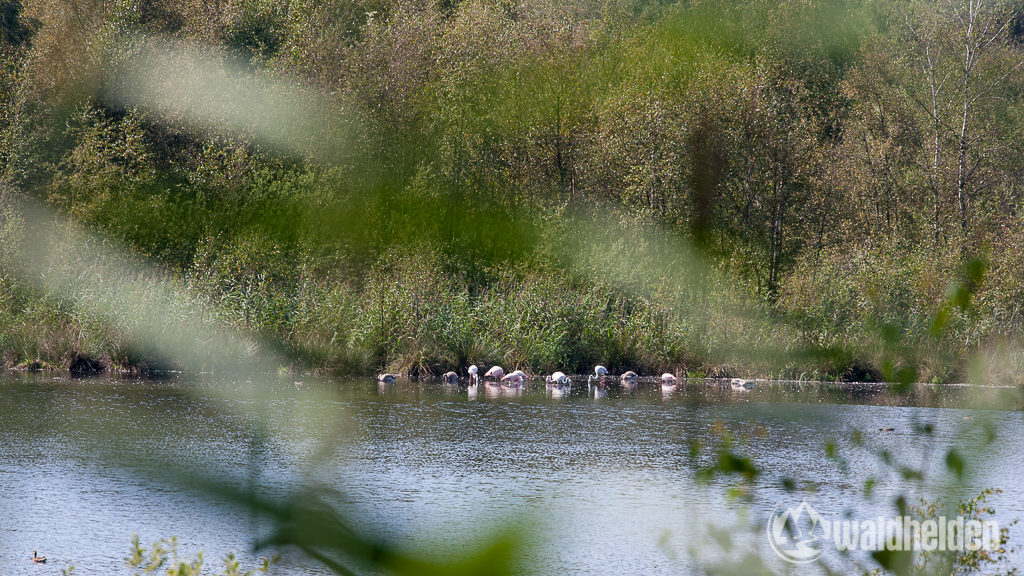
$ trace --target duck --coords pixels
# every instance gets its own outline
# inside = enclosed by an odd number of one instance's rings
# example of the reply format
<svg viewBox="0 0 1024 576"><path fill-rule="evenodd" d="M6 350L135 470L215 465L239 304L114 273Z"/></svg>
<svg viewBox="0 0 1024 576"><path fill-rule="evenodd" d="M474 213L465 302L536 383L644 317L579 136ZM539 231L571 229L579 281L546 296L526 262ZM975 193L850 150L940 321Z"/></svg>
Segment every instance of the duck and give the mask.
<svg viewBox="0 0 1024 576"><path fill-rule="evenodd" d="M453 371L450 371L445 373L442 377L443 383L450 385L456 385L459 379L458 374Z"/></svg>
<svg viewBox="0 0 1024 576"><path fill-rule="evenodd" d="M753 389L756 384L754 380L747 379L733 378L730 383L731 388L734 390L740 390L744 391Z"/></svg>
<svg viewBox="0 0 1024 576"><path fill-rule="evenodd" d="M33 551L32 562L34 563L38 563L39 564L48 562L45 556L39 556L36 550Z"/></svg>
<svg viewBox="0 0 1024 576"><path fill-rule="evenodd" d="M383 373L378 376L378 382L386 384L393 384L396 380L396 376L392 374L388 373Z"/></svg>
<svg viewBox="0 0 1024 576"><path fill-rule="evenodd" d="M503 369L499 366L492 366L484 375L485 378L489 378L495 380L502 380L505 374Z"/></svg>

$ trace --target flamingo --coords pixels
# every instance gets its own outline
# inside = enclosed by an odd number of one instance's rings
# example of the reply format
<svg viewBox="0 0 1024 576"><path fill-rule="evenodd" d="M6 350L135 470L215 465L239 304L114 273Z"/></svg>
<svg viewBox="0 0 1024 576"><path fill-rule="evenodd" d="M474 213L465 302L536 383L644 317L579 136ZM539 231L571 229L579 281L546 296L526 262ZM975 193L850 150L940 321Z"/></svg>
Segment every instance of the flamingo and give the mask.
<svg viewBox="0 0 1024 576"><path fill-rule="evenodd" d="M46 563L47 561L46 557L42 556L39 556L35 550L33 551L32 562L35 563Z"/></svg>
<svg viewBox="0 0 1024 576"><path fill-rule="evenodd" d="M475 365L471 365L468 369L469 379L472 384L478 383L479 379L479 368Z"/></svg>
<svg viewBox="0 0 1024 576"><path fill-rule="evenodd" d="M523 384L523 382L529 378L526 373L520 370L516 370L501 378L501 381L510 383L508 385L518 386Z"/></svg>
<svg viewBox="0 0 1024 576"><path fill-rule="evenodd" d="M665 373L661 375L662 385L661 389L662 395L662 399L668 399L674 394L677 388L677 378L670 373Z"/></svg>
<svg viewBox="0 0 1024 576"><path fill-rule="evenodd" d="M446 384L451 385L456 385L458 382L458 374L453 371L450 371L445 373L442 377L442 379Z"/></svg>
<svg viewBox="0 0 1024 576"><path fill-rule="evenodd" d="M504 370L499 366L492 366L484 375L485 378L490 378L495 380L499 380L503 379L504 375Z"/></svg>
<svg viewBox="0 0 1024 576"><path fill-rule="evenodd" d="M608 371L603 365L598 365L594 367L594 374L589 376L588 377L588 389L592 380L596 378L599 381L603 381L603 377L607 375Z"/></svg>
<svg viewBox="0 0 1024 576"><path fill-rule="evenodd" d="M378 376L378 382L386 384L393 384L396 380L396 376L392 374L388 373L384 373L379 375Z"/></svg>
<svg viewBox="0 0 1024 576"><path fill-rule="evenodd" d="M571 384L571 379L565 375L562 371L556 371L551 375L546 378L546 383L550 385L562 385Z"/></svg>
<svg viewBox="0 0 1024 576"><path fill-rule="evenodd" d="M547 388L549 389L550 393L553 398L560 398L568 395L571 391L571 387L572 381L567 375L560 371L556 371L551 375L546 378Z"/></svg>
<svg viewBox="0 0 1024 576"><path fill-rule="evenodd" d="M620 376L620 380L623 384L630 385L635 384L638 379L638 374L632 371L627 371Z"/></svg>

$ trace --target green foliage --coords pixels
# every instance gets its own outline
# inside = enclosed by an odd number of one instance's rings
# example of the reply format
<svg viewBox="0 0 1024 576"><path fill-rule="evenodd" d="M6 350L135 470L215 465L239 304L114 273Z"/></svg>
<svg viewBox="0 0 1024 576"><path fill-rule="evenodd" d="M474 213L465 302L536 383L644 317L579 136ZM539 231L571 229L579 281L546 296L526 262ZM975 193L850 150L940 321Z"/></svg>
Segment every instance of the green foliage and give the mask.
<svg viewBox="0 0 1024 576"><path fill-rule="evenodd" d="M209 334L185 353L166 353L161 342L222 321L240 333L248 353L280 351L297 368L352 374L388 371L428 376L471 363L581 372L600 362L614 370L886 380L904 394L918 381L1024 382L1022 260L1024 91L1018 71L1024 58L1015 32L1020 7L1003 1L966 13L932 2L632 1L269 1L186 2L99 0L83 2L0 3L0 350L7 365L69 369L222 366L227 348ZM411 556L360 531L321 494L297 494L281 502L207 486L274 520L275 532L265 545L293 545L339 574L370 567L394 573L516 573L511 552L518 542L502 537L451 566ZM58 243L50 262L35 262L33 226L18 210L41 202L91 233L86 241ZM700 480L737 479L739 497L767 472L725 435L696 471ZM118 80L153 62L142 58L154 39L179 65L155 70L204 94L173 93L187 102L166 104L159 81L135 93ZM179 557L174 538L143 548L135 537L129 564L139 573L200 574L204 557ZM927 466L897 462L884 449L875 454L902 483L921 485ZM1002 560L996 555L939 558L946 572L981 568ZM102 268L95 255L111 251L157 265L157 275L142 267ZM879 554L874 561L897 572L915 570L925 559ZM959 448L945 452L944 464L959 482L972 473ZM837 440L824 444L827 461L849 470ZM983 495L959 508L966 515L990 514ZM222 574L240 574L241 565L229 554ZM146 283L164 287L150 308ZM765 570L751 555L741 567Z"/></svg>
<svg viewBox="0 0 1024 576"><path fill-rule="evenodd" d="M23 17L23 3L19 0L4 0L0 5L0 46L9 47L20 47L29 42L39 23L33 19Z"/></svg>
<svg viewBox="0 0 1024 576"><path fill-rule="evenodd" d="M373 569L396 575L445 574L461 575L484 574L500 575L518 573L522 568L511 554L518 539L513 536L497 536L490 539L485 546L464 554L452 561L440 561L408 554L390 543L362 533L349 519L330 505L328 494L312 493L296 494L282 503L228 490L228 494L270 518L274 522L275 532L260 546L295 546L337 574L352 574L356 568Z"/></svg>
<svg viewBox="0 0 1024 576"><path fill-rule="evenodd" d="M202 550L193 558L179 556L177 538L163 539L153 543L148 551L140 542L138 535L133 534L130 554L126 561L127 565L138 575L163 573L169 576L199 576L203 574L204 561ZM212 573L216 576L253 576L260 573L269 573L278 560L276 556L271 558L265 557L260 559L259 566L251 570L243 570L240 562L233 553L228 552L223 559L224 568L218 572Z"/></svg>
<svg viewBox="0 0 1024 576"><path fill-rule="evenodd" d="M615 367L657 368L683 364L690 360L677 351L686 349L685 334L663 334L656 330L668 321L643 301L625 298L608 288L576 286L570 278L553 278L534 272L504 273L489 289L474 291L458 277L448 278L439 259L423 255L393 254L379 260L370 283L316 283L307 278L299 292L295 322L289 337L300 356L310 355L315 365L325 365L332 369L369 373L379 366L424 375L463 368L469 363L501 363L538 371L561 369L584 371L599 361Z"/></svg>
<svg viewBox="0 0 1024 576"><path fill-rule="evenodd" d="M641 369L684 368L712 374L735 371L855 379L1017 381L985 360L1024 361L1009 341L1021 333L1018 239L1019 175L1009 150L1019 126L1012 39L997 35L971 70L976 83L942 85L943 103L967 95L968 111L949 105L928 112L929 73L919 65L931 45L956 55L965 48L944 34L960 25L947 13L916 4L824 2L809 6L763 1L655 3L358 2L345 3L236 1L214 7L157 2L95 2L73 14L48 3L26 16L18 2L3 4L5 38L19 46L3 67L2 146L5 197L34 197L182 278L193 299L218 307L229 324L253 330L309 368L360 373L386 368L426 373L485 359L540 370L581 368L597 361ZM181 113L127 106L116 81L154 33L222 63L243 62L241 75L317 86L325 96L323 115L348 118L342 125L325 120L321 154L273 155L250 127L212 126L201 131ZM695 243L725 282L685 288L656 263L659 247L630 232L655 225ZM593 212L625 232L614 251L645 283L624 271L588 270L567 247L590 231L573 226ZM39 320L19 304L6 310L5 356L64 364L54 349L72 340L17 330ZM106 336L76 346L117 365L153 356L141 344ZM59 332L114 332L66 307L41 324ZM981 254L989 266L947 295L946 283ZM979 27L1013 14L1001 4L979 14ZM960 150L956 119L973 130ZM944 57L934 72L940 75L958 60Z"/></svg>
<svg viewBox="0 0 1024 576"><path fill-rule="evenodd" d="M1011 576L1019 573L1016 567L1008 566L1009 556L1013 551L1010 545L1010 528L1017 523L1016 520L1008 524L1004 523L999 527L998 540L991 549L983 547L976 550L926 551L922 550L911 559L907 559L898 567L886 564L882 564L895 574L924 575L946 573L958 576L981 573ZM1001 490L989 488L982 490L978 495L957 503L953 508L941 500L921 500L918 504L909 506L907 511L910 517L921 520L938 517L943 514L950 518L963 517L965 521L983 521L992 519L995 514L994 508L987 504L987 499L994 494L999 494Z"/></svg>

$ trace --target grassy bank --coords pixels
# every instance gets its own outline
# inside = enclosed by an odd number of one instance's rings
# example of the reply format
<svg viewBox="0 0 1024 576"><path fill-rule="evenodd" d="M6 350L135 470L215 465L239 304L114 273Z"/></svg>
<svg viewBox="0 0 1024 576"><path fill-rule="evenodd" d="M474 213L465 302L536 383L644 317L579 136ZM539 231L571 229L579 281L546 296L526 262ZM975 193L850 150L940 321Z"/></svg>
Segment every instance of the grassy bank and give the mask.
<svg viewBox="0 0 1024 576"><path fill-rule="evenodd" d="M426 248L388 251L374 261L369 272L359 276L324 273L310 255L297 251L261 248L248 242L215 255L207 253L181 277L164 276L163 281L178 287L197 308L215 310L218 319L233 328L256 336L264 345L283 350L296 369L345 374L372 374L382 369L414 375L437 375L449 369L463 370L470 363L514 366L537 372L560 370L584 372L598 362L620 370L726 373L741 370L771 371L773 362L737 364L729 351L783 345L766 320L739 320L724 311L709 309L700 314L677 313L680 294L637 294L596 279L537 264L485 271L488 283L480 285L453 268L444 256ZM45 294L6 274L0 304L0 343L7 366L42 366L60 369L83 369L83 357L106 369L188 368L162 360L158 350L149 350L116 326L133 320L121 311L96 316L69 300ZM56 265L69 270L83 265L73 253ZM164 321L170 325L183 320L171 316Z"/></svg>
<svg viewBox="0 0 1024 576"><path fill-rule="evenodd" d="M599 362L616 371L822 379L874 380L903 378L910 367L916 380L1016 382L1015 368L1021 360L1013 345L978 330L988 325L977 306L957 308L955 280L929 299L909 303L901 299L918 294L878 274L878 266L858 276L855 261L836 269L820 268L791 281L778 305L766 310L715 269L706 271L713 281L690 284L645 275L642 266L618 274L563 266L532 251L529 258L468 273L431 245L384 250L374 260L343 261L333 249L325 259L321 245L267 246L246 236L216 249L206 244L183 274L161 273L158 279L184 300L167 299L170 308L190 306L259 343L244 364L258 370L290 369L338 374L373 374L381 370L426 377L476 364L512 366L538 373L554 371L586 372ZM170 314L138 336L140 319L121 307L101 313L5 272L0 278L0 343L5 365L78 371L188 369L217 366L221 348L204 347L185 363L164 355L160 340L178 328L187 330L194 317ZM92 269L91 258L70 250L48 264L54 272ZM9 213L4 230L5 247L17 247L18 226ZM536 239L538 245L564 241L564 232L551 226ZM1001 366L1003 371L968 372L983 353L986 367ZM941 327L935 323L940 311L946 319ZM984 302L985 291L973 297Z"/></svg>

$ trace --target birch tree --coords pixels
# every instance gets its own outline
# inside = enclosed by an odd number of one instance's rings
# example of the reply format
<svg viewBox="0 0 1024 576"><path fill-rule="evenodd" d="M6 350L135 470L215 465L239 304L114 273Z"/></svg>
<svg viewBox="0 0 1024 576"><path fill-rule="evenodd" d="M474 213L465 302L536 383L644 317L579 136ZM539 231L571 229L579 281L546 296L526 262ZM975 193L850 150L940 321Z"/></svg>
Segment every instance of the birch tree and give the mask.
<svg viewBox="0 0 1024 576"><path fill-rule="evenodd" d="M923 115L922 159L932 197L931 227L936 246L944 241L943 217L944 205L951 204L963 251L968 250L974 216L972 206L978 196L997 184L998 177L989 168L992 156L1005 146L993 117L994 104L998 103L1012 75L1024 66L1024 56L1010 43L1008 31L1020 11L1013 3L999 0L929 0L908 5L902 19L905 36L911 55L907 62L916 73L917 81L906 84L905 93Z"/></svg>

